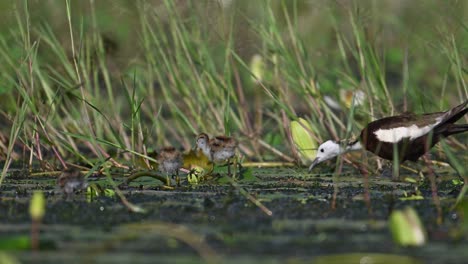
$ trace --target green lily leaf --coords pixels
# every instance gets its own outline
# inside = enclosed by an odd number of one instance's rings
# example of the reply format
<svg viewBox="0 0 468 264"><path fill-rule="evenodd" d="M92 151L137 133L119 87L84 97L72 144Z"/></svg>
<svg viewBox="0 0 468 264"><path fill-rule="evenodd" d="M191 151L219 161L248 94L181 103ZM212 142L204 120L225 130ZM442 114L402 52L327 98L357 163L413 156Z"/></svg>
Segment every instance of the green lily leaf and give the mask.
<svg viewBox="0 0 468 264"><path fill-rule="evenodd" d="M111 198L115 197L116 194L114 190L112 189L107 188L103 188L102 186L97 183L92 183L87 187L86 192L87 202L91 202L98 197L103 196L109 197Z"/></svg>
<svg viewBox="0 0 468 264"><path fill-rule="evenodd" d="M41 220L43 217L45 213L45 205L46 203L44 195L42 191L34 191L33 195L31 199L30 206L29 210L31 218L37 221Z"/></svg>
<svg viewBox="0 0 468 264"><path fill-rule="evenodd" d="M203 170L200 172L196 172L199 174L203 173L204 175L207 174L211 173L213 169L213 165L204 154L200 151L190 150L189 152L184 154L183 157L183 167L189 169Z"/></svg>
<svg viewBox="0 0 468 264"><path fill-rule="evenodd" d="M312 160L315 158L318 145L311 135L312 128L308 122L305 119L299 118L297 121L291 121L290 126L292 138L294 143L300 154L302 159L308 160Z"/></svg>
<svg viewBox="0 0 468 264"><path fill-rule="evenodd" d="M191 185L197 185L206 174L205 170L201 167L197 166L193 166L191 171L187 176L188 183Z"/></svg>
<svg viewBox="0 0 468 264"><path fill-rule="evenodd" d="M112 189L107 188L105 189L104 190L104 194L106 197L110 197L111 198L115 197L116 194L114 190Z"/></svg>
<svg viewBox="0 0 468 264"><path fill-rule="evenodd" d="M250 64L250 68L252 75L252 80L255 82L262 82L264 75L264 71L265 65L262 56L258 54L255 54L252 58Z"/></svg>
<svg viewBox="0 0 468 264"><path fill-rule="evenodd" d="M389 225L393 238L394 242L402 246L420 246L425 244L427 239L426 232L416 212L413 208L408 207L403 210L394 210L390 216L390 220Z"/></svg>

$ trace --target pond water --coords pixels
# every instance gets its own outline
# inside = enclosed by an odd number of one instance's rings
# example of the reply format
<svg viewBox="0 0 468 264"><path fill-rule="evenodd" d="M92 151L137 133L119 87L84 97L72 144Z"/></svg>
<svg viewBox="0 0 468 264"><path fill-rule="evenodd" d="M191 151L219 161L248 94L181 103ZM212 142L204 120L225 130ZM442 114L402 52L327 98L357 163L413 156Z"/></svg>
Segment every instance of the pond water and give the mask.
<svg viewBox="0 0 468 264"><path fill-rule="evenodd" d="M370 176L369 182L370 208L365 201L365 190L362 176L353 176L353 169L347 170L334 181L331 175L307 174L305 169L291 168L275 169L255 169L250 179L239 179L237 189L228 183L209 182L189 187L186 182L172 190L165 189L157 180L147 177L140 178L121 190L129 201L145 209L146 213L132 213L123 205L118 197L99 197L88 202L84 193L66 198L55 188L55 177L27 178L7 177L0 190L0 256L5 253L22 263L203 263L348 263L462 263L468 259L468 241L464 235L455 235L460 228L461 216L455 211L450 210L462 186L453 183L459 178L451 172L437 172L443 220L441 225L436 224L437 212L432 200L430 184L425 181L417 183L393 182L388 178ZM387 222L391 210L411 206L417 211L428 233L429 240L425 246L406 248L394 244ZM29 199L34 189L43 189L47 199L46 214L40 226L40 251L28 250L31 225L29 214ZM239 188L243 188L273 213L269 216L243 195ZM331 206L335 184L339 187L335 210ZM106 185L106 179L91 178L90 182ZM8 246L24 240L24 247L9 248Z"/></svg>

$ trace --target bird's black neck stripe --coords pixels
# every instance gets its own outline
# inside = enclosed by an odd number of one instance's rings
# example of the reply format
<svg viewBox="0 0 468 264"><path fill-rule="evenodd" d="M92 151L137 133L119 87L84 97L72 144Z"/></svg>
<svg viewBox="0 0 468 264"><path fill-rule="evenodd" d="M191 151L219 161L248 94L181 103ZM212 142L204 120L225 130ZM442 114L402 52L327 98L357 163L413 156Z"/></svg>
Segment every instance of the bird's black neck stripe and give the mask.
<svg viewBox="0 0 468 264"><path fill-rule="evenodd" d="M334 141L336 143L342 146L346 146L349 147L354 145L360 140L357 138L355 139L349 139Z"/></svg>

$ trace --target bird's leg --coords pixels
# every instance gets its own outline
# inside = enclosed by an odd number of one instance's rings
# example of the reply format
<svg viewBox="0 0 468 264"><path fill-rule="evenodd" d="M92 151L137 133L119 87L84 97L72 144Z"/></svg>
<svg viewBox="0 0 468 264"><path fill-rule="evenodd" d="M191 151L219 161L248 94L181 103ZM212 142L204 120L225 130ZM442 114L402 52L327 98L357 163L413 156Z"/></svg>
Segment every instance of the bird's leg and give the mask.
<svg viewBox="0 0 468 264"><path fill-rule="evenodd" d="M231 171L230 167L231 163L230 159L228 159L227 162L228 176L231 176Z"/></svg>
<svg viewBox="0 0 468 264"><path fill-rule="evenodd" d="M397 144L393 144L393 167L392 180L394 181L398 181L400 177L400 162L398 148Z"/></svg>
<svg viewBox="0 0 468 264"><path fill-rule="evenodd" d="M429 172L428 175L429 180L431 185L432 197L435 207L436 205L437 213L437 222L439 225L442 224L443 219L442 214L442 210L439 197L438 194L438 190L436 181L434 171L430 163L429 155L425 154L424 156L423 154L423 158L428 167Z"/></svg>
<svg viewBox="0 0 468 264"><path fill-rule="evenodd" d="M398 162L396 166L394 163L393 167L392 176L392 181L399 181L400 177L400 169L398 165Z"/></svg>
<svg viewBox="0 0 468 264"><path fill-rule="evenodd" d="M239 165L238 161L237 156L238 155L234 156L233 166L234 168L234 173L233 178L236 178L238 169L238 163ZM240 173L240 170L239 171Z"/></svg>
<svg viewBox="0 0 468 264"><path fill-rule="evenodd" d="M169 177L168 173L166 173L166 184L167 186L171 186L170 178Z"/></svg>
<svg viewBox="0 0 468 264"><path fill-rule="evenodd" d="M237 157L238 156L234 156L232 163L233 165L234 171L232 175L233 178L235 179L237 175L238 162Z"/></svg>
<svg viewBox="0 0 468 264"><path fill-rule="evenodd" d="M377 159L377 166L378 170L382 170L383 169L382 160L381 159Z"/></svg>
<svg viewBox="0 0 468 264"><path fill-rule="evenodd" d="M243 168L241 163L239 161L237 156L236 155L236 160L238 171L240 176L242 176L242 172Z"/></svg>
<svg viewBox="0 0 468 264"><path fill-rule="evenodd" d="M176 170L176 180L175 178L177 186L180 187L180 183L179 170Z"/></svg>

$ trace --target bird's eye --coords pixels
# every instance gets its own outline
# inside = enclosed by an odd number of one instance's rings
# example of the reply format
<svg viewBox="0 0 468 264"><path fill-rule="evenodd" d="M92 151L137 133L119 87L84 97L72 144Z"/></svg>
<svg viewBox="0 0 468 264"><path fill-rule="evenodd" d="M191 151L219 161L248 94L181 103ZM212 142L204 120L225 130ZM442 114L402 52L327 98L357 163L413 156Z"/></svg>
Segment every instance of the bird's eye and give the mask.
<svg viewBox="0 0 468 264"><path fill-rule="evenodd" d="M321 151L319 152L322 152L323 154L324 150L323 148L319 150Z"/></svg>

